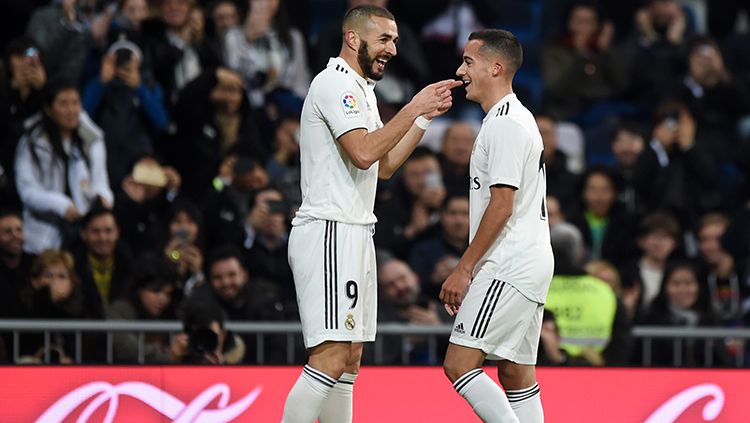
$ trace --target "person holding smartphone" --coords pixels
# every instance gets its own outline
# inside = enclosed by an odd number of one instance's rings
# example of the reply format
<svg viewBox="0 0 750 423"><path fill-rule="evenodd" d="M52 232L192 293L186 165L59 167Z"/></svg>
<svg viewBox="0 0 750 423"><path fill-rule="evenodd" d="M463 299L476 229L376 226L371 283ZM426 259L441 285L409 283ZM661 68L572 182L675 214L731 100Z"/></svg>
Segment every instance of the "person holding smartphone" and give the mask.
<svg viewBox="0 0 750 423"><path fill-rule="evenodd" d="M14 182L14 168L13 159L17 143L24 131L23 122L39 111L42 101L41 91L47 79L45 70L40 58L39 48L34 41L26 37L20 37L11 41L7 47L7 52L3 61L3 68L6 69L5 77L0 88L0 202L20 209L20 203Z"/></svg>
<svg viewBox="0 0 750 423"><path fill-rule="evenodd" d="M175 295L176 299L188 296L194 287L202 284L205 279L203 271L204 260L202 226L202 213L195 204L185 199L178 199L173 203L168 221L168 240L163 250L166 257L175 264L180 278Z"/></svg>

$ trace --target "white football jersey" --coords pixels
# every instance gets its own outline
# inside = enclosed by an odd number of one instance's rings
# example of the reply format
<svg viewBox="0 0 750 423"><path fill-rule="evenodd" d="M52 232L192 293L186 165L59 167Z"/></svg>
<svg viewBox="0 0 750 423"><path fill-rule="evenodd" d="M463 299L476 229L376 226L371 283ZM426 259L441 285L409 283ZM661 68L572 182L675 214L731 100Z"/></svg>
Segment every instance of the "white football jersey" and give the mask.
<svg viewBox="0 0 750 423"><path fill-rule="evenodd" d="M291 224L296 226L312 219L320 219L352 224L374 224L377 220L373 212L379 164L375 163L367 170L357 169L337 140L342 135L354 129L363 128L371 132L383 127L378 111L374 89L375 82L362 77L351 68L343 58L330 58L326 68L316 76L312 82L302 110L300 134L301 179L302 204Z"/></svg>
<svg viewBox="0 0 750 423"><path fill-rule="evenodd" d="M474 239L481 220L490 200L490 186L501 185L516 188L512 215L498 237L475 267L474 276L481 275L509 283L530 300L544 304L552 276L554 262L551 247L545 198L546 192L546 171L544 166L542 138L532 113L521 104L514 93L510 93L491 108L484 119L473 148L470 165L470 240Z"/></svg>

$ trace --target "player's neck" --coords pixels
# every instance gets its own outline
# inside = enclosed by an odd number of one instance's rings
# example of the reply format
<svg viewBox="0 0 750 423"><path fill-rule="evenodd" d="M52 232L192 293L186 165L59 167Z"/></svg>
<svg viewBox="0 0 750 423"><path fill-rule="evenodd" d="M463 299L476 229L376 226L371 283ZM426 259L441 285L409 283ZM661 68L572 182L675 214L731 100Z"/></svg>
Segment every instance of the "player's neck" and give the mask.
<svg viewBox="0 0 750 423"><path fill-rule="evenodd" d="M485 114L489 112L495 104L496 104L502 99L509 94L513 92L510 84L500 86L488 93L486 99L480 103L483 110Z"/></svg>
<svg viewBox="0 0 750 423"><path fill-rule="evenodd" d="M367 79L362 68L361 68L357 59L356 53L353 53L353 51L344 47L340 52L339 57L345 60L350 67L362 78Z"/></svg>

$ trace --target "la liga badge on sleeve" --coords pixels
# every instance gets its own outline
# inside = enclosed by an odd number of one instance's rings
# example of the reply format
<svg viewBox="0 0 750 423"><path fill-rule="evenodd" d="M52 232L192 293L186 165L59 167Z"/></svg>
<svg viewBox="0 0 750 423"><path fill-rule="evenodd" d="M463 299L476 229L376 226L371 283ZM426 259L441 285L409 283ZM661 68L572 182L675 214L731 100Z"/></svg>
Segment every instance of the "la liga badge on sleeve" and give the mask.
<svg viewBox="0 0 750 423"><path fill-rule="evenodd" d="M354 117L360 114L359 106L357 100L353 94L349 92L345 92L341 98L341 102L345 117Z"/></svg>

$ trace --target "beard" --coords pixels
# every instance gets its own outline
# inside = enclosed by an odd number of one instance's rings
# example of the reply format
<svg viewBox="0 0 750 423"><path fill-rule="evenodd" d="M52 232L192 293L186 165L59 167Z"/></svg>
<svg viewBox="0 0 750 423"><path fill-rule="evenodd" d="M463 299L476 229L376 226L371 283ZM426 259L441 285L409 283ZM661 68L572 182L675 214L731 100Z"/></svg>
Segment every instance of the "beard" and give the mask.
<svg viewBox="0 0 750 423"><path fill-rule="evenodd" d="M369 52L368 45L366 41L362 40L358 53L357 57L358 63L363 72L367 78L378 81L382 79L384 75L383 73L376 73L373 66L376 58L370 57Z"/></svg>

